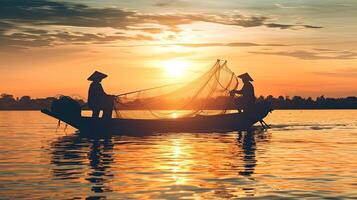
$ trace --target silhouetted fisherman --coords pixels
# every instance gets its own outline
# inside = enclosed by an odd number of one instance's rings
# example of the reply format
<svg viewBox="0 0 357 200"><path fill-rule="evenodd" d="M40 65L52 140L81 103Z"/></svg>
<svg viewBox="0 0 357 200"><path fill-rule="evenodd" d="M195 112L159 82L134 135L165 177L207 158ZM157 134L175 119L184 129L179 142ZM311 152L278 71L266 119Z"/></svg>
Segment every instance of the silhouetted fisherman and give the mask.
<svg viewBox="0 0 357 200"><path fill-rule="evenodd" d="M103 111L103 118L111 118L114 105L114 97L115 96L106 94L101 84L102 79L106 78L108 76L107 75L97 71L96 71L87 79L92 82L89 87L88 98L88 105L89 107L92 111L92 117L99 117L99 114L102 109Z"/></svg>
<svg viewBox="0 0 357 200"><path fill-rule="evenodd" d="M242 96L237 98L236 102L239 112L241 108L244 111L249 111L254 106L256 98L255 97L254 91L254 87L251 82L254 81L248 73L245 73L238 76L238 77L242 79L244 85L243 86L241 90L233 90L229 93L232 95L237 94L241 94Z"/></svg>

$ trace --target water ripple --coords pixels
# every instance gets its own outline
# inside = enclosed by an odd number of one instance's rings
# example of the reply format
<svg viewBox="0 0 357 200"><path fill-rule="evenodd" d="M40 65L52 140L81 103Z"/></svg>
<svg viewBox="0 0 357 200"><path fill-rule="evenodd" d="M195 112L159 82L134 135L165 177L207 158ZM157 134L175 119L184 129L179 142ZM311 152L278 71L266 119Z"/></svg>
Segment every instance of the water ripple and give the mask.
<svg viewBox="0 0 357 200"><path fill-rule="evenodd" d="M63 126L56 130L57 122L37 112L12 112L10 116L5 112L0 112L0 119L7 118L6 123L0 123L0 196L6 199L234 199L238 198L271 199L299 199L303 198L318 199L345 199L357 197L357 162L355 156L357 152L357 111L350 111L276 111L266 120L273 127L268 131L257 131L251 134L231 132L222 134L218 133L200 134L181 133L177 134L154 134L143 137L118 136L107 138L83 138L72 128L68 127L64 133Z"/></svg>

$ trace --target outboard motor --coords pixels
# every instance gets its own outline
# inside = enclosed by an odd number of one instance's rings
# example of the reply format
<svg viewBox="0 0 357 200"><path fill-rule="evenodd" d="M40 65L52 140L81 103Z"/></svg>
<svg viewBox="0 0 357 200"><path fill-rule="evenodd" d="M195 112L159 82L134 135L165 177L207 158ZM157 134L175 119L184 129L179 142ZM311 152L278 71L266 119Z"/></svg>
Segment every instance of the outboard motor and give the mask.
<svg viewBox="0 0 357 200"><path fill-rule="evenodd" d="M79 103L70 97L68 96L60 96L57 100L53 101L51 106L51 110L53 113L58 115L62 117L69 118L79 118L81 115L81 107Z"/></svg>

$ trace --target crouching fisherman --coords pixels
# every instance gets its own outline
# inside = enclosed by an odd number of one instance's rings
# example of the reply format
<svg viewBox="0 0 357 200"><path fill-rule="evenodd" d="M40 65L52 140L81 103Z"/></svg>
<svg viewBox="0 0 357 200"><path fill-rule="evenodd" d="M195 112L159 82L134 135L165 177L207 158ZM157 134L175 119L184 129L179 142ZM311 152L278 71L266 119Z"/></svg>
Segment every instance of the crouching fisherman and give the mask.
<svg viewBox="0 0 357 200"><path fill-rule="evenodd" d="M232 90L230 93L231 96L234 96L236 94L240 94L241 96L236 99L235 100L235 101L238 111L241 111L242 108L244 112L248 112L254 108L255 100L256 100L254 92L254 87L251 82L254 81L248 73L245 73L238 76L241 80L242 79L244 85L243 86L241 90Z"/></svg>
<svg viewBox="0 0 357 200"><path fill-rule="evenodd" d="M101 110L103 111L103 118L105 118L109 119L112 117L112 113L114 105L114 100L115 96L106 94L101 84L102 79L106 78L108 76L107 75L97 71L96 71L86 80L92 81L89 88L88 95L88 105L91 110L92 110L92 117L98 118Z"/></svg>

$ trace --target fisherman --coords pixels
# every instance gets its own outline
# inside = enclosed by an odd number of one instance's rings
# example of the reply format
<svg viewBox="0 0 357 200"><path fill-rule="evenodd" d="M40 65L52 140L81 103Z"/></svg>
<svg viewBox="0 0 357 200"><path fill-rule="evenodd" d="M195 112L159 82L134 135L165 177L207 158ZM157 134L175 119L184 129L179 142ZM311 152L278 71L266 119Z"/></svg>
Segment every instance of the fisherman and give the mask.
<svg viewBox="0 0 357 200"><path fill-rule="evenodd" d="M248 113L250 109L254 107L255 101L256 100L254 92L254 87L251 82L254 81L248 73L245 73L238 76L241 80L242 79L244 85L243 86L241 90L232 90L230 93L231 96L234 96L236 94L241 94L242 96L238 98L237 98L236 102L239 112L242 108L243 110L244 111L248 111Z"/></svg>
<svg viewBox="0 0 357 200"><path fill-rule="evenodd" d="M107 75L97 71L96 71L86 80L92 81L89 88L88 95L88 105L89 107L92 111L92 117L98 118L99 116L100 111L103 110L103 118L105 118L109 119L112 117L112 113L114 105L114 97L116 96L106 94L101 84L102 79L106 78L108 76Z"/></svg>

